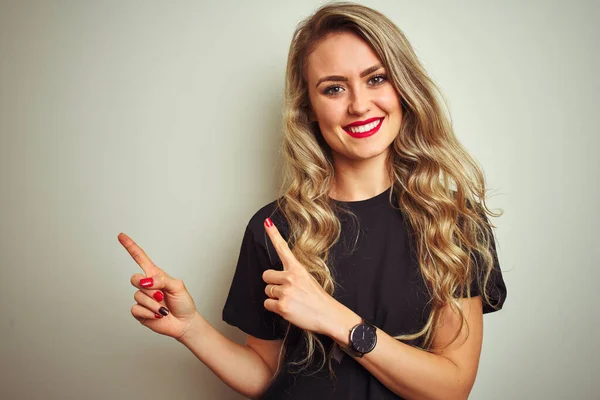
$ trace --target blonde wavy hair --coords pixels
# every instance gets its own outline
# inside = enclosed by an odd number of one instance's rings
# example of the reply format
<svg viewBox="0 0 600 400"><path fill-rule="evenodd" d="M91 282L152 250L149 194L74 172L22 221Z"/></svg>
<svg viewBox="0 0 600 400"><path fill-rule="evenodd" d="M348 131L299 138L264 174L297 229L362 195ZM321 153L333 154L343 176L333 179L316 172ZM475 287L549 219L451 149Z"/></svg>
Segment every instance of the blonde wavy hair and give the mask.
<svg viewBox="0 0 600 400"><path fill-rule="evenodd" d="M387 163L393 190L397 195L398 204L392 204L406 216L414 231L419 267L431 297L431 313L423 329L412 334L395 336L399 341L423 338L423 349L429 351L442 318L442 308L449 304L461 317L460 327L452 341L456 340L466 321L463 311L458 301L459 297L471 297L470 286L474 278L483 289L482 297L494 307L485 289L494 263L489 244L493 239L491 227L484 213L499 217L488 209L485 203L486 194L484 173L454 135L446 103L439 89L427 74L403 32L390 20L378 11L354 3L338 2L324 5L311 16L299 23L291 41L287 64L284 101L284 137L281 151L284 163L283 183L277 205L289 224L289 242L293 253L325 290L333 297L335 285L328 263L329 252L340 236L341 224L335 213L336 207L329 195L335 171L330 149L321 136L318 125L309 121L310 106L305 71L308 57L323 38L334 32L352 32L367 42L382 61L389 79L399 96L403 113L403 121L398 135L392 144ZM331 351L328 355L319 339L313 332L302 330L302 337L307 357L289 364L301 366L300 372L312 363L317 347L324 356L319 371L329 359L329 371L335 377L331 364ZM291 327L288 323L275 377L281 368ZM472 257L477 252L482 263L477 275Z"/></svg>

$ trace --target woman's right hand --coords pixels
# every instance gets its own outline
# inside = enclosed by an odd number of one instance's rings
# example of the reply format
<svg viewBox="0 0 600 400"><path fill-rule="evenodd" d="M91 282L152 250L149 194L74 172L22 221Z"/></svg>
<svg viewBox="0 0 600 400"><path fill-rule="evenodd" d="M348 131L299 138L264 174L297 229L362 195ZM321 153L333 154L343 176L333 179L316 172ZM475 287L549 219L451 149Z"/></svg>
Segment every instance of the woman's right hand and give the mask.
<svg viewBox="0 0 600 400"><path fill-rule="evenodd" d="M143 250L130 238L126 234L122 233L117 236L119 241L146 274L134 274L131 278L131 284L139 290L134 294L134 298L137 303L132 306L131 313L141 324L158 333L178 339L182 337L192 323L193 319L199 316L194 303L182 280L170 277L152 262ZM168 315L161 315L161 310Z"/></svg>

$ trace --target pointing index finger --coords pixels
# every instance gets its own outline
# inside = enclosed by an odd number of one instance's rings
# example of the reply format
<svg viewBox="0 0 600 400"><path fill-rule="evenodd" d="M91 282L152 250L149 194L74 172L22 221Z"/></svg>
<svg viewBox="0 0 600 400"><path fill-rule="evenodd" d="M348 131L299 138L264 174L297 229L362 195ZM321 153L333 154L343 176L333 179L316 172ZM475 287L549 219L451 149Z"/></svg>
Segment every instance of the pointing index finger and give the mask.
<svg viewBox="0 0 600 400"><path fill-rule="evenodd" d="M275 249L279 256L285 268L289 267L289 263L294 257L294 256L286 241L281 235L279 231L270 218L268 218L264 221L264 225L267 232Z"/></svg>
<svg viewBox="0 0 600 400"><path fill-rule="evenodd" d="M131 256L142 269L145 272L146 276L154 276L159 268L155 266L143 250L129 237L123 233L119 233L118 238L119 242L123 245Z"/></svg>

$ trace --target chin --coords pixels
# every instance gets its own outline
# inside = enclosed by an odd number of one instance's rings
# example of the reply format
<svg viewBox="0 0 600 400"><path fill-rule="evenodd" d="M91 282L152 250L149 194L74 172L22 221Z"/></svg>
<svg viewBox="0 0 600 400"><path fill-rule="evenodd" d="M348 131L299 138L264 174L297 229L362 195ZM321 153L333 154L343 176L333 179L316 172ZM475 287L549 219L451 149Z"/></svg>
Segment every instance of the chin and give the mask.
<svg viewBox="0 0 600 400"><path fill-rule="evenodd" d="M354 149L354 151L349 154L343 155L347 158L358 161L361 160L366 160L379 157L384 156L388 153L389 146L385 147L377 146L379 147L364 148Z"/></svg>
<svg viewBox="0 0 600 400"><path fill-rule="evenodd" d="M391 137L385 134L378 137L377 140L368 140L376 138L374 137L362 139L354 143L346 141L345 133L344 132L338 140L332 139L325 137L325 141L328 143L331 150L337 157L348 160L356 161L372 159L387 154L396 136ZM335 147L330 146L335 143Z"/></svg>
<svg viewBox="0 0 600 400"><path fill-rule="evenodd" d="M381 141L368 144L366 143L353 149L356 155L361 158L366 159L382 156L386 155L389 151L394 139L393 137L382 142Z"/></svg>

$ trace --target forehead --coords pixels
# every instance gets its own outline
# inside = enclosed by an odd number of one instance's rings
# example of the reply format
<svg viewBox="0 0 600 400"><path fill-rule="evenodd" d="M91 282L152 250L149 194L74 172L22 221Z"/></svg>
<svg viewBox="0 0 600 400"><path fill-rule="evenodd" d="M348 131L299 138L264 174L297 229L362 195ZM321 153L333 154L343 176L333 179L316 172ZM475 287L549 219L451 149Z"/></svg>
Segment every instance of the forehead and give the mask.
<svg viewBox="0 0 600 400"><path fill-rule="evenodd" d="M306 70L308 81L316 80L323 76L331 75L358 76L361 72L370 67L381 62L377 55L367 42L355 34L348 32L343 32L339 33L331 33L319 42L307 60Z"/></svg>

